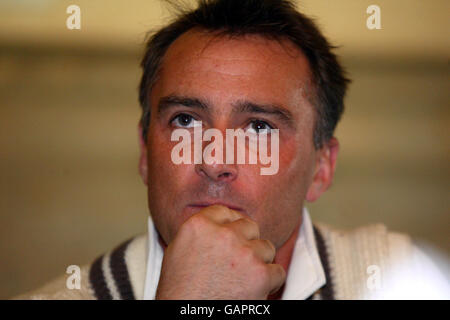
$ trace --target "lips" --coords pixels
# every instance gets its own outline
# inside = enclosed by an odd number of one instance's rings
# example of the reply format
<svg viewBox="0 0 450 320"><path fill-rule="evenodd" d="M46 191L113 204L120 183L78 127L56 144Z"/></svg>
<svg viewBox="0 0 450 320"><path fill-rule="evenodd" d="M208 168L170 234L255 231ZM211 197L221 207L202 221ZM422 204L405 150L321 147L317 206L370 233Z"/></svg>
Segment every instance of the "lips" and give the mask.
<svg viewBox="0 0 450 320"><path fill-rule="evenodd" d="M190 207L202 208L207 207L214 205L221 205L227 207L232 210L244 212L242 211L245 211L241 208L233 204L228 203L221 201L201 201L203 202L198 202L187 205Z"/></svg>

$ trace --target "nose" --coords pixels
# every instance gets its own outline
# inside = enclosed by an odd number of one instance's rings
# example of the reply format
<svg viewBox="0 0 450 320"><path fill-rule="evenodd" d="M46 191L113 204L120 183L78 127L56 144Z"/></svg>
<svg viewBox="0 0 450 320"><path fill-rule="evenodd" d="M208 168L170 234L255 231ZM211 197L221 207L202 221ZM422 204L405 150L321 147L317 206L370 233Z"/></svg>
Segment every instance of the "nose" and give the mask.
<svg viewBox="0 0 450 320"><path fill-rule="evenodd" d="M238 168L234 160L232 163L228 163L228 156L234 156L234 150L230 149L227 143L223 138L223 133L226 129L216 127L215 130L210 132L211 136L205 133L203 138L205 139L202 145L202 154L198 156L202 159L201 163L195 164L195 170L197 174L214 182L232 182L238 177ZM229 151L231 154L227 155ZM212 142L207 142L212 140Z"/></svg>
<svg viewBox="0 0 450 320"><path fill-rule="evenodd" d="M230 182L234 181L237 177L238 173L237 167L235 165L227 164L217 164L219 163L208 164L203 162L202 164L197 164L195 168L197 174L204 178L208 178L216 182Z"/></svg>

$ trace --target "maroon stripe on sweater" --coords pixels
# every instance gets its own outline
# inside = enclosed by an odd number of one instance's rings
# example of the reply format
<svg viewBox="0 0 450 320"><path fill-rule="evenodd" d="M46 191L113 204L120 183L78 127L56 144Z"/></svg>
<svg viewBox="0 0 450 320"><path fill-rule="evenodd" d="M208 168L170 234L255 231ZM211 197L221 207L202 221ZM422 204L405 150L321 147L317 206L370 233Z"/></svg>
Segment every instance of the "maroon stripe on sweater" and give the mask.
<svg viewBox="0 0 450 320"><path fill-rule="evenodd" d="M314 233L316 244L319 254L322 265L324 269L326 279L326 283L320 290L320 295L322 300L335 300L334 294L334 290L331 276L330 275L329 254L323 237L317 227L313 226Z"/></svg>
<svg viewBox="0 0 450 320"><path fill-rule="evenodd" d="M105 277L103 273L102 263L104 256L99 256L91 266L89 273L89 280L94 292L95 297L99 300L112 300L112 296L106 283Z"/></svg>
<svg viewBox="0 0 450 320"><path fill-rule="evenodd" d="M125 260L125 252L128 246L132 239L128 240L119 246L111 253L110 260L110 264L111 272L113 276L116 286L120 294L122 300L135 300L135 298L130 280L129 275L128 269Z"/></svg>

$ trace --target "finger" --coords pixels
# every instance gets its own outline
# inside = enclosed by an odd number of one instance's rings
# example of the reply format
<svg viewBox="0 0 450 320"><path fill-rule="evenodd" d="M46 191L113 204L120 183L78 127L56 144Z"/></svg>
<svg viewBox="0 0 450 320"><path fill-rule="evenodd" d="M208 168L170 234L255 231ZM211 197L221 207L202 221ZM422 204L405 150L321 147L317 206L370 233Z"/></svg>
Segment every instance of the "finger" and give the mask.
<svg viewBox="0 0 450 320"><path fill-rule="evenodd" d="M232 229L237 233L241 235L248 240L259 239L259 228L257 224L253 221L247 218L242 218L229 223L227 223L226 226Z"/></svg>
<svg viewBox="0 0 450 320"><path fill-rule="evenodd" d="M261 240L257 239L259 240L253 240L249 241L249 245L252 247L253 251L256 255L258 257L262 260L267 264L268 264L272 263L275 257L276 251L275 247L274 246L269 240L264 240L266 239Z"/></svg>
<svg viewBox="0 0 450 320"><path fill-rule="evenodd" d="M270 290L269 295L275 293L281 288L284 283L286 279L286 273L284 269L281 265L277 264L268 264L267 267L269 268L270 278Z"/></svg>
<svg viewBox="0 0 450 320"><path fill-rule="evenodd" d="M229 223L235 221L244 217L243 215L236 211L228 208L228 207L220 205L211 205L213 206L206 207L200 211L199 210L199 214L201 214L213 221L219 224Z"/></svg>

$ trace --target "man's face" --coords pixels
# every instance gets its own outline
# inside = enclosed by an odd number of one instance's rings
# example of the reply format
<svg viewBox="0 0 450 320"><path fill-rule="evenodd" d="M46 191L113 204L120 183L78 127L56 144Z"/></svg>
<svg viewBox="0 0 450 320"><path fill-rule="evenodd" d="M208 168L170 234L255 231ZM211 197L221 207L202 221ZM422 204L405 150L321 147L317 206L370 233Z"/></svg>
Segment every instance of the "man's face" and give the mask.
<svg viewBox="0 0 450 320"><path fill-rule="evenodd" d="M310 74L307 58L288 41L281 43L258 36L249 36L236 38L218 37L197 31L190 31L178 38L170 47L165 55L159 77L151 92L150 101L152 107L147 146L142 147L147 155L146 172L149 206L155 225L166 244L171 242L184 221L203 207L215 203L224 204L247 215L259 225L261 238L270 240L279 249L300 223L304 199L314 179L318 157L313 145L314 108L308 101ZM261 175L260 168L268 165L254 164L174 164L171 157L172 148L180 142L170 140L174 129L185 128L192 131L193 120L202 121L203 129L215 128L221 131L225 138L225 129L253 130L257 127L264 129L271 127L279 130L279 171L273 175ZM262 108L234 108L247 102ZM181 101L161 107L167 97ZM198 101L205 105L199 108Z"/></svg>

